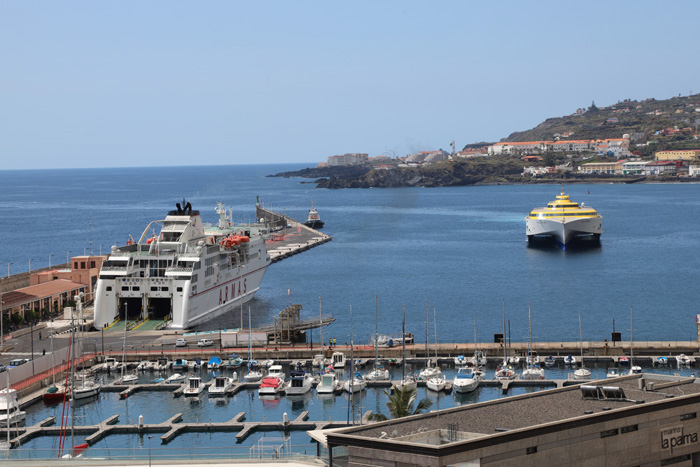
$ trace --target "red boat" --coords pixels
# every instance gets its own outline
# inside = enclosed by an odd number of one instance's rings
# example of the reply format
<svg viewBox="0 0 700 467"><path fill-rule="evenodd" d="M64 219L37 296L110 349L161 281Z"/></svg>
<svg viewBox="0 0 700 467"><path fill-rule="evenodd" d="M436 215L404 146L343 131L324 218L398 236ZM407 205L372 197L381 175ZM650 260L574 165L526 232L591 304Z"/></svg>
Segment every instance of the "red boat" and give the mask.
<svg viewBox="0 0 700 467"><path fill-rule="evenodd" d="M624 356L619 358L619 363L622 364L626 365L629 364L629 358Z"/></svg>
<svg viewBox="0 0 700 467"><path fill-rule="evenodd" d="M45 403L56 403L60 402L64 400L70 399L70 391L66 391L62 388L55 386L50 386L47 390L43 395L43 399Z"/></svg>

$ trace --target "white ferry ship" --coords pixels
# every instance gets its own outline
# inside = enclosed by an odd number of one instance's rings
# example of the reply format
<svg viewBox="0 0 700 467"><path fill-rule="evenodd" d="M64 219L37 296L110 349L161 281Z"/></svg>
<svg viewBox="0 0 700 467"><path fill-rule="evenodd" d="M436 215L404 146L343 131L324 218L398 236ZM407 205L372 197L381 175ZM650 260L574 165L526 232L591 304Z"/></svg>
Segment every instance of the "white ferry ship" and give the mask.
<svg viewBox="0 0 700 467"><path fill-rule="evenodd" d="M218 225L203 224L199 211L193 210L190 203L183 200L183 205L177 204L177 210L169 211L165 219L151 222L138 240L121 247L114 246L107 260L103 263L96 286L94 324L97 329L107 327L117 320L152 319L165 320L169 328L186 329L234 309L251 300L258 289L271 260L264 244L268 231L264 223L233 225L231 212L228 217L223 204L219 202L215 212L219 215Z"/></svg>
<svg viewBox="0 0 700 467"><path fill-rule="evenodd" d="M589 206L571 201L569 196L565 195L562 187L561 195L557 195L555 201L550 202L547 206L534 209L525 217L528 243L537 237L552 237L559 243L565 246L577 237L589 237L598 241L602 232L602 217L596 210Z"/></svg>

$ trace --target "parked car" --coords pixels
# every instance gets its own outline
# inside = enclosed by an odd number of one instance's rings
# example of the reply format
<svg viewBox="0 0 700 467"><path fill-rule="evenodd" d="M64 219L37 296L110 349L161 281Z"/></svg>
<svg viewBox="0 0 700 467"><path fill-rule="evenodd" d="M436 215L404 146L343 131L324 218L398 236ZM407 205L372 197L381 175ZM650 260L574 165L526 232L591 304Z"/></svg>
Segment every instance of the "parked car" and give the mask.
<svg viewBox="0 0 700 467"><path fill-rule="evenodd" d="M186 339L182 338L178 338L176 341L175 346L178 347L186 347L188 344Z"/></svg>
<svg viewBox="0 0 700 467"><path fill-rule="evenodd" d="M205 338L203 338L199 340L197 345L200 347L204 347L213 346L213 340Z"/></svg>
<svg viewBox="0 0 700 467"><path fill-rule="evenodd" d="M4 365L0 364L0 373L1 373L7 370L7 369Z"/></svg>
<svg viewBox="0 0 700 467"><path fill-rule="evenodd" d="M22 358L18 359L15 359L9 362L8 368L13 368L29 362L30 360L26 358Z"/></svg>

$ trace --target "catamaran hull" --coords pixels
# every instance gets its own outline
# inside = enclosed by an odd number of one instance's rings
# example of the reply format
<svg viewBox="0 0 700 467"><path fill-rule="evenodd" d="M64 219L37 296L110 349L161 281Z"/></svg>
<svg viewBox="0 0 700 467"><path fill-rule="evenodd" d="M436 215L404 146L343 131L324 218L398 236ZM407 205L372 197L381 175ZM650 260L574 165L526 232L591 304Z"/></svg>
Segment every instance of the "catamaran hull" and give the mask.
<svg viewBox="0 0 700 467"><path fill-rule="evenodd" d="M592 218L568 219L564 217L550 218L544 219L540 218L534 219L526 217L526 232L529 242L536 237L553 237L559 244L566 245L576 238L586 236L598 239L602 233L602 217Z"/></svg>

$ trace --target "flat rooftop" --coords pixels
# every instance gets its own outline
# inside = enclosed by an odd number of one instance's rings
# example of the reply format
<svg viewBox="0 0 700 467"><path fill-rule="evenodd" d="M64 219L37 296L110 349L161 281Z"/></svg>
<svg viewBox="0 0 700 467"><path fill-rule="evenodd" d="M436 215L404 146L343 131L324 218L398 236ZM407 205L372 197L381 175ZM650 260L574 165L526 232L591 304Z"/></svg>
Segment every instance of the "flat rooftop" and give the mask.
<svg viewBox="0 0 700 467"><path fill-rule="evenodd" d="M445 430L452 429L451 439L456 443L514 430L529 428L631 407L693 394L700 394L700 381L693 378L662 375L645 374L640 377L648 389L639 389L640 376L636 375L593 381L589 383L542 391L433 412L395 420L339 430L328 434L330 438L336 435L422 444L445 445ZM602 387L622 389L623 397L605 398L614 395L614 390L603 391ZM582 386L595 387L587 391L581 390Z"/></svg>

